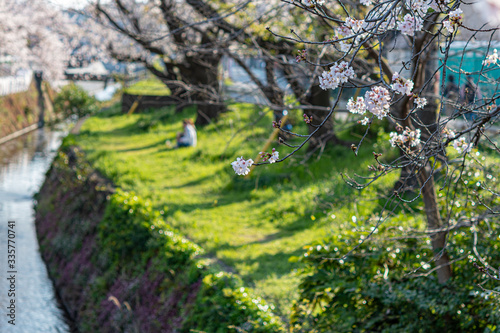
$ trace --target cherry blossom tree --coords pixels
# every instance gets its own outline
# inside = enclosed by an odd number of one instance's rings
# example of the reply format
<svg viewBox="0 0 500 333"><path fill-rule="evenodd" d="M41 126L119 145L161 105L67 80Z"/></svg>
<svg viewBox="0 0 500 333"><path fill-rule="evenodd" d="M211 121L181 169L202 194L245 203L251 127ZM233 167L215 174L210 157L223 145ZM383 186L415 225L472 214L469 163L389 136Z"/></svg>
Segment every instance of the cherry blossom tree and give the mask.
<svg viewBox="0 0 500 333"><path fill-rule="evenodd" d="M365 188L380 178L393 172L402 171L402 178L387 202L396 200L405 203L422 200L427 223L424 233L430 235L437 277L440 283L445 283L452 277L451 262L447 250L450 231L465 227L471 228L498 212L496 180L478 185L483 191L467 190L466 196L474 199L477 204L476 213L468 217L460 216L457 207L458 183L463 182L464 165L477 160L476 146L495 154L500 151L487 129L500 117L500 107L495 103L499 97L496 80L491 74L494 66L498 66L498 54L491 46L497 29L493 27L470 28L464 24L463 7L468 5L461 1L436 0L338 1L303 0L299 1L283 0L283 4L296 7L322 22L322 28L330 28L330 37L323 40L307 39L294 30L287 34L274 31L272 25L269 30L276 37L307 45L300 58L322 70L318 87L327 91L334 91L335 100L326 118L310 134L288 133L304 139L301 143L294 145L283 142L294 150L279 160L277 151L272 151L273 160L264 161L258 165L284 161L303 147L337 110L344 107L351 113L360 116L359 121L367 129L358 143L352 146L353 152L357 154L371 126L387 118L395 130L390 133L390 146L400 151L400 158L384 161L380 153L374 152L375 163L367 176L345 175L344 180L357 189ZM458 68L451 65L452 45L462 29L471 34L463 50L464 55L476 37L486 39L483 65L471 71L466 70L462 60ZM452 100L444 94L448 75L458 75L460 82L467 81L465 96ZM255 161L240 157L231 164L238 175L247 175ZM315 62L307 56L311 49L333 54L335 59L328 62ZM397 52L396 45L402 45L406 55L401 64L391 64L387 59L388 53ZM438 203L436 190L449 192L445 207ZM474 250L474 257L488 270L493 268ZM478 87L487 84L494 85L493 89L481 96ZM388 218L382 213L369 236ZM354 89L365 94L354 96L344 96ZM415 197L408 199L404 194L414 188ZM479 162L477 167L482 171L488 169ZM340 105L341 101L348 98L346 105ZM304 116L305 121L310 123L310 117ZM444 114L445 108L454 112ZM412 189L411 182L417 183Z"/></svg>
<svg viewBox="0 0 500 333"><path fill-rule="evenodd" d="M87 25L88 38L94 46L111 58L121 61L142 63L153 74L165 83L172 92L172 96L178 99L180 107L190 104L197 104L198 110L197 125L206 124L217 117L219 113L225 110L225 105L222 99L219 68L220 62L225 50L231 46L239 32L221 24L222 17L230 17L247 6L249 1L241 3L235 8L218 8L206 7L204 2L196 0L176 1L167 0L149 1L116 0L107 2L94 1L81 13L91 19ZM90 25L91 21L98 25Z"/></svg>
<svg viewBox="0 0 500 333"><path fill-rule="evenodd" d="M14 74L17 69L30 69L44 72L44 76L49 79L61 79L70 56L71 48L69 42L75 31L74 26L67 16L57 8L42 1L7 0L0 2L0 43L1 55L11 57L11 69Z"/></svg>
<svg viewBox="0 0 500 333"><path fill-rule="evenodd" d="M289 55L297 51L297 42L278 39L271 35L261 36L255 32L264 30L267 25L278 22L284 27L297 21L279 1L218 1L190 0L181 2L169 1L152 1L144 2L124 1L114 1L107 3L95 2L82 13L98 24L86 24L88 40L97 50L95 54L104 55L122 61L138 62L142 63L168 86L179 102L178 109L187 104L197 104L199 112L197 120L198 124L206 123L224 109L224 102L221 95L218 66L223 55L230 57L245 70L266 98L268 106L279 112L287 108L284 102L285 91L277 84L276 70L281 70L285 75L297 99L305 105L313 105L305 112L316 113L314 117L321 120L327 113L329 102L329 93L310 85L303 84L299 81L308 80L317 81L318 73L314 67L297 70L294 57ZM257 77L245 63L245 58L258 56L265 61L265 80ZM315 134L318 142L328 141L334 138L332 126L324 126Z"/></svg>

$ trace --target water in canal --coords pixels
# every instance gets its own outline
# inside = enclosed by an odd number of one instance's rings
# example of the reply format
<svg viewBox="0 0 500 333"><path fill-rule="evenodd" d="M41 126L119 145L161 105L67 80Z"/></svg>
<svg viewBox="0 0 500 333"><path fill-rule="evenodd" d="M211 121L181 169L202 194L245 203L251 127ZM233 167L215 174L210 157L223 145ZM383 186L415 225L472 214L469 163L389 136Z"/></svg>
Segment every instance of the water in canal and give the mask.
<svg viewBox="0 0 500 333"><path fill-rule="evenodd" d="M37 192L65 134L65 130L61 129L53 130L39 129L0 146L0 307L0 332L5 333L11 332L18 333L70 332L64 313L60 308L51 282L48 276L46 267L39 252L34 223L33 194ZM12 311L7 308L13 300L15 305L15 326L9 323L12 317L7 315ZM8 258L9 249L13 256ZM9 225L8 221L15 221Z"/></svg>

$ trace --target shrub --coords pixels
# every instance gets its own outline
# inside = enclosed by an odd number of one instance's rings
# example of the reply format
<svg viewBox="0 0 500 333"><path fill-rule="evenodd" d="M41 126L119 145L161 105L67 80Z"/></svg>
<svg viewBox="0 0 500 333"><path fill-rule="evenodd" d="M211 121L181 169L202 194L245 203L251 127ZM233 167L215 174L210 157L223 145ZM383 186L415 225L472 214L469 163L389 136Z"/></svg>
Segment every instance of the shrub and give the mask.
<svg viewBox="0 0 500 333"><path fill-rule="evenodd" d="M78 117L82 117L94 113L99 109L97 100L91 96L84 90L73 83L71 83L63 87L54 100L54 106L55 112L66 117L73 115L77 115Z"/></svg>
<svg viewBox="0 0 500 333"><path fill-rule="evenodd" d="M152 209L152 203L139 197L132 192L126 192L118 189L110 198L103 220L99 226L99 240L104 255L111 259L115 263L133 263L146 262L153 257L164 260L164 264L174 271L181 268L193 259L201 250L197 245L180 236L161 218L161 213Z"/></svg>
<svg viewBox="0 0 500 333"><path fill-rule="evenodd" d="M302 273L300 288L300 298L293 306L292 323L295 331L304 332L401 332L488 332L495 331L500 319L499 297L494 293L481 291L475 284L480 284L485 288L492 289L496 286L472 265L476 258L463 250L471 242L471 231L459 230L451 233L448 250L452 260L456 259L452 266L454 277L445 285L439 284L430 270L431 248L425 241L410 238L398 239L383 227L380 232L384 237L377 235L360 245L358 232L348 232L343 237L335 236L310 246L300 259L306 266ZM484 224L480 252L488 255L484 258L495 267L500 261L500 253L497 248L498 230L491 230ZM352 253L341 261L342 256L353 249ZM415 271L421 277L412 276Z"/></svg>
<svg viewBox="0 0 500 333"><path fill-rule="evenodd" d="M192 316L184 323L185 331L191 331L195 328L208 332L249 332L271 333L284 332L283 324L279 318L272 313L273 306L268 304L259 297L253 296L249 290L243 287L242 281L236 276L229 273L219 272L214 274L209 274L204 277L202 283L202 287L198 296Z"/></svg>

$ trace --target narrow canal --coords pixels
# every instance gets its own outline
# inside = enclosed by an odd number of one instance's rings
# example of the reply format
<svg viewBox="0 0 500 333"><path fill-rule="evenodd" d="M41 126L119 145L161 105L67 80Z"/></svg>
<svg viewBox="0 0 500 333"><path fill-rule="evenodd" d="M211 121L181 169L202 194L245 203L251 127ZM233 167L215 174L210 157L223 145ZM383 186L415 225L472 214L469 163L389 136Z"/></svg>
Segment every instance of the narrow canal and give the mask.
<svg viewBox="0 0 500 333"><path fill-rule="evenodd" d="M9 332L18 333L70 332L70 328L64 314L58 303L54 289L39 251L34 223L33 196L39 189L46 173L66 132L63 128L52 130L44 128L35 131L1 145L0 146L0 307L0 332L5 333ZM14 318L15 326L9 323ZM12 255L8 259L9 249ZM16 222L8 224L9 220ZM11 304L15 305L14 312Z"/></svg>

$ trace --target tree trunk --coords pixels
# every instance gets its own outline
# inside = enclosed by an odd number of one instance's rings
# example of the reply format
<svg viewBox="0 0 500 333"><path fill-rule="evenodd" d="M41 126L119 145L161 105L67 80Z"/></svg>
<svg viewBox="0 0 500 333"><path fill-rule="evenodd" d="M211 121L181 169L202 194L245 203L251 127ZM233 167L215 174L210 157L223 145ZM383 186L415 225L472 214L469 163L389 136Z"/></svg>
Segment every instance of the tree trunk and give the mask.
<svg viewBox="0 0 500 333"><path fill-rule="evenodd" d="M177 100L177 106L174 113L179 113L182 111L185 101L187 95L188 97L188 92L184 86L180 83L182 80L176 72L174 68L177 67L170 64L165 64L165 69L161 70L157 69L154 65L146 63L146 68L154 75L164 83L171 93L170 97Z"/></svg>
<svg viewBox="0 0 500 333"><path fill-rule="evenodd" d="M426 142L437 129L437 118L439 111L438 105L432 95L435 94L433 86L429 85L421 92L422 97L427 97L428 104L423 108L416 111L416 117L419 121L413 121L412 125L421 130L421 141ZM436 60L429 59L429 55L434 53L429 51L423 61L413 63L412 68L412 72L416 72L415 79L415 87L422 87L434 74L437 67ZM412 192L418 188L419 181L417 181L416 176L413 171L413 166L410 165L402 168L400 177L394 186L394 190L398 191L398 193ZM397 118L406 118L410 111L410 106L413 102L406 98L397 107L400 113L394 113ZM437 50L437 43L431 43L431 50ZM402 163L406 163L407 159L403 157Z"/></svg>
<svg viewBox="0 0 500 333"><path fill-rule="evenodd" d="M197 118L195 122L196 126L202 126L208 124L219 116L220 113L225 111L226 109L221 96L218 71L221 57L218 53L214 55L208 55L201 59L198 57L186 57L185 65L179 68L183 81L189 85L192 91L189 97L197 106Z"/></svg>
<svg viewBox="0 0 500 333"><path fill-rule="evenodd" d="M424 108L417 111L416 116L419 122L412 122L413 127L421 129L421 139L424 143L431 138L431 133L434 133L437 129L437 125L438 106L432 98L428 98L428 103ZM413 171L413 165L409 165L401 168L401 173L399 178L394 185L394 190L401 194L415 191L418 187L419 184ZM401 163L406 164L408 160L400 150L400 156L403 158ZM439 155L445 156L444 151ZM403 109L409 106L405 105ZM396 116L401 117L401 114Z"/></svg>
<svg viewBox="0 0 500 333"><path fill-rule="evenodd" d="M427 225L428 229L437 229L443 227L441 220L435 193L434 177L430 172L430 168L428 164L419 172L418 178L421 189L427 218ZM431 241L432 247L436 261L438 279L439 283L446 283L452 276L449 256L445 249L446 243L447 232L439 232L431 237ZM436 103L432 100L429 100L429 104L416 114L422 124L419 128L421 129L421 138L425 142L431 139L431 133L435 133L437 129L437 121L438 111Z"/></svg>
<svg viewBox="0 0 500 333"><path fill-rule="evenodd" d="M425 211L427 219L427 227L431 230L438 229L443 227L441 220L436 197L434 181L432 176L429 177L428 166L424 167L418 173L418 178L422 191L422 196L424 203ZM446 248L446 239L448 232L439 232L431 236L431 243L436 262L438 282L442 284L447 282L452 276L450 261Z"/></svg>
<svg viewBox="0 0 500 333"><path fill-rule="evenodd" d="M311 85L307 97L303 98L307 91L305 80L302 80L304 74L296 71L296 66L284 65L283 70L292 89L297 99L303 104L309 104L313 106L318 106L330 108L330 91L321 89L317 80ZM328 143L338 143L341 141L335 136L333 116L326 121L326 122L310 140L308 150L313 151ZM308 117L313 117L312 124L317 125L323 122L329 112L312 109L305 109L304 112ZM310 134L317 128L310 125L308 127Z"/></svg>
<svg viewBox="0 0 500 333"><path fill-rule="evenodd" d="M401 168L401 171L399 179L396 182L394 186L394 191L397 191L398 194L402 195L406 193L414 193L414 191L418 189L419 184L417 180L416 176L413 172L413 167L410 165ZM404 153L400 150L400 155L402 159L402 163L407 163L408 159L404 156Z"/></svg>
<svg viewBox="0 0 500 333"><path fill-rule="evenodd" d="M197 117L195 123L198 126L203 126L208 124L214 120L216 120L222 112L226 111L226 107L224 105L216 104L197 104Z"/></svg>
<svg viewBox="0 0 500 333"><path fill-rule="evenodd" d="M334 131L334 126L333 117L330 117L311 139L308 149L310 151L314 150L330 142L333 143L339 142ZM313 85L311 88L310 94L307 99L308 103L315 106L330 107L330 91L321 89L318 85ZM328 114L328 111L311 109L305 109L304 112L308 117L313 117L312 124L317 125L323 122ZM308 128L310 133L317 129L316 127L309 125Z"/></svg>

